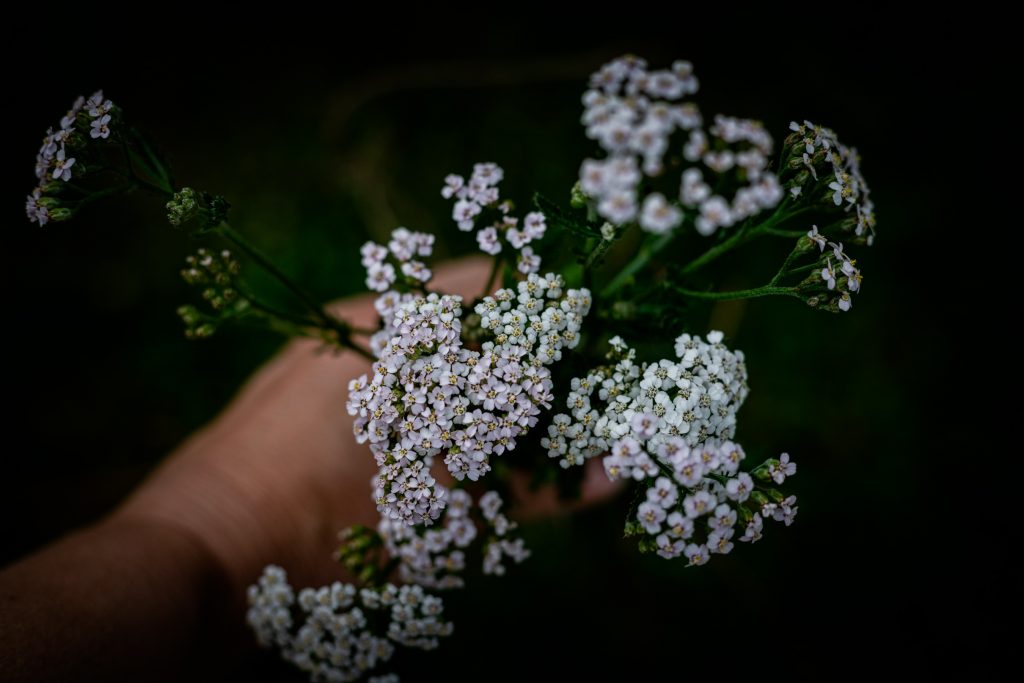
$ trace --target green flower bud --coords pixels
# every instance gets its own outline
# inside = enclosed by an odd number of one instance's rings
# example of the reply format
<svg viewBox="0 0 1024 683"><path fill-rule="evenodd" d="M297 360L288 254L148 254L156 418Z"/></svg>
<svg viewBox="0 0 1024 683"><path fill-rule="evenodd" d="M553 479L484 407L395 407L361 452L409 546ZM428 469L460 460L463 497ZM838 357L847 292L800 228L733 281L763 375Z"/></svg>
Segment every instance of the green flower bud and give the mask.
<svg viewBox="0 0 1024 683"><path fill-rule="evenodd" d="M37 205L51 210L51 218L52 216L52 210L61 206L60 200L54 197L47 196L43 196L36 201Z"/></svg>
<svg viewBox="0 0 1024 683"><path fill-rule="evenodd" d="M573 208L580 209L587 206L589 199L582 189L581 184L578 180L571 189L570 198L570 204Z"/></svg>
<svg viewBox="0 0 1024 683"><path fill-rule="evenodd" d="M50 221L59 222L68 220L73 216L73 212L69 209L65 208L56 208L49 211Z"/></svg>
<svg viewBox="0 0 1024 683"><path fill-rule="evenodd" d="M197 217L198 213L198 199L196 191L187 187L175 193L170 201L166 204L168 222L173 226L178 227L187 222Z"/></svg>

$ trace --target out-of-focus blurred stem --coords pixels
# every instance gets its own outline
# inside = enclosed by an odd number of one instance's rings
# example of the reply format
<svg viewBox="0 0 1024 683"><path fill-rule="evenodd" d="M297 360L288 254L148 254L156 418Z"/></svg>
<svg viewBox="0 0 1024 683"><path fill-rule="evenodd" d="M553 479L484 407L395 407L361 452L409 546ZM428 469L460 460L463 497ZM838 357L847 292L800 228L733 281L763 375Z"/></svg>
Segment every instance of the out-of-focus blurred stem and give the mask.
<svg viewBox="0 0 1024 683"><path fill-rule="evenodd" d="M747 299L768 296L789 296L800 298L795 287L781 287L769 285L758 288L725 292L705 292L673 287L673 291L681 295L693 298L712 300L730 300Z"/></svg>
<svg viewBox="0 0 1024 683"><path fill-rule="evenodd" d="M262 268L276 279L298 299L299 299L314 317L310 320L302 319L293 319L288 315L280 315L279 312L269 310L265 305L261 305L264 312L274 315L293 324L311 324L316 327L333 333L337 344L345 348L351 349L371 360L375 360L371 354L351 340L351 334L372 334L372 331L352 328L348 323L328 315L320 304L319 304L280 269L265 255L226 222L222 222L214 231L229 241L258 264Z"/></svg>
<svg viewBox="0 0 1024 683"><path fill-rule="evenodd" d="M603 300L609 298L618 291L659 252L671 242L674 234L670 232L662 235L650 235L636 255L616 276L602 291L600 295Z"/></svg>

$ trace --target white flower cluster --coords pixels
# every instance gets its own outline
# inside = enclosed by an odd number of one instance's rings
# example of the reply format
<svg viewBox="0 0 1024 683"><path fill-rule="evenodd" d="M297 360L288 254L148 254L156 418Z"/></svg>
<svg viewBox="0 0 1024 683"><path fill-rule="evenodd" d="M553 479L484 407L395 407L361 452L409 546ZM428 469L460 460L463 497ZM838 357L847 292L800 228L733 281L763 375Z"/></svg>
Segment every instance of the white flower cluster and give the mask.
<svg viewBox="0 0 1024 683"><path fill-rule="evenodd" d="M794 121L788 126L803 140L802 162L816 182L819 178L819 171L824 170L832 175L833 179L828 186L832 193L832 200L835 206L841 206L847 211L855 210L857 215L855 234L864 237L869 246L873 243L875 222L874 207L870 197L870 191L860 169L859 156L855 148L850 148L839 141L833 130L805 121L801 124Z"/></svg>
<svg viewBox="0 0 1024 683"><path fill-rule="evenodd" d="M393 230L387 248L369 241L361 247L362 264L367 270L366 286L372 291L383 292L390 289L396 283L397 273L400 271L406 283L415 286L421 286L432 278L432 272L423 262L413 257L429 257L432 253L435 237L430 234L411 231L403 227Z"/></svg>
<svg viewBox="0 0 1024 683"><path fill-rule="evenodd" d="M776 176L766 170L774 142L759 122L719 116L708 130L702 129L703 117L694 103L677 103L679 99L697 92L698 84L689 62L677 61L670 70L649 71L644 60L629 56L610 61L591 77L591 88L583 95L584 113L582 119L588 137L597 141L607 154L604 160L586 159L580 170L580 189L595 201L597 213L617 226L636 220L643 230L658 234L668 233L682 223L684 215L680 206L695 210L694 225L704 236L778 204L784 194ZM684 159L694 165L684 170L678 192L678 204L658 191L647 194L641 201L637 191L644 176L655 178L664 170L664 156L676 131L684 131L688 136L683 149ZM708 184L698 163L721 179L727 174L740 185L731 201L711 190L719 181Z"/></svg>
<svg viewBox="0 0 1024 683"><path fill-rule="evenodd" d="M584 378L574 379L567 402L571 413L555 416L541 445L564 467L581 464L588 458L605 454L603 465L609 480L633 479L646 487L645 500L637 506L633 532L643 531L653 537L657 552L666 559L685 555L692 565L704 564L712 553L728 553L733 547L734 528L741 519L746 526L741 541L758 541L765 517L791 523L796 513L795 497L785 498L773 490L776 500L757 490L752 474L738 470L745 456L743 449L731 440L736 428L736 413L748 394L747 375L742 352L726 349L721 332L711 331L705 340L685 333L676 339L675 350L679 360L664 360L637 366L634 352L618 336L610 341L615 365L599 368ZM757 477L781 483L797 469L785 454L754 472ZM742 504L753 497L760 507L755 513Z"/></svg>
<svg viewBox="0 0 1024 683"><path fill-rule="evenodd" d="M396 586L388 584L378 589L366 588L358 591L354 585L339 582L317 589L305 588L296 595L283 569L269 565L256 584L249 588L247 620L262 646L279 646L283 658L310 674L312 681L353 681L391 658L395 650L394 643L422 649L432 649L438 646L438 638L452 634L452 623L442 621L443 603L440 598L426 593L421 586ZM371 629L367 611L379 613L389 621L385 633L376 633Z"/></svg>
<svg viewBox="0 0 1024 683"><path fill-rule="evenodd" d="M517 524L509 520L500 510L503 504L501 497L496 491L490 491L481 496L479 503L483 517L493 534L484 549L483 570L485 574L496 575L500 576L505 574L506 569L502 561L505 556L517 564L527 559L531 553L525 548L523 538L510 538L507 534L517 528Z"/></svg>
<svg viewBox="0 0 1024 683"><path fill-rule="evenodd" d="M546 220L541 212L531 212L525 216L520 227L518 218L511 216L512 205L509 201L501 202L498 185L505 175L502 168L493 163L477 163L468 181L463 176L451 174L446 177L441 193L444 199L455 199L452 216L461 231L469 232L477 228L485 209L496 212L494 221L477 232L476 237L481 250L491 255L497 255L503 251L503 241L519 253L517 269L524 274L538 273L541 263L540 258L529 245L532 241L541 239L546 231Z"/></svg>
<svg viewBox="0 0 1024 683"><path fill-rule="evenodd" d="M83 113L88 116L90 137L107 139L110 134L111 111L114 103L104 97L102 91L97 91L87 101L82 95L77 98L70 109L61 120L58 131L49 128L37 155L35 173L40 182L40 187L35 188L26 201L26 213L30 221L44 226L50 219L50 212L43 201L44 195L42 186L51 181L69 181L72 177L72 169L76 162L76 158L70 154L69 147L73 146L79 115Z"/></svg>
<svg viewBox="0 0 1024 683"><path fill-rule="evenodd" d="M694 223L700 235L711 235L720 227L727 227L778 204L783 197L783 191L775 174L766 171L773 146L773 140L759 121L734 118L718 115L708 131L692 130L683 151L684 157L691 162L699 162L719 177L730 172L747 183L737 189L731 201L713 193L712 186L705 182L704 174L696 165L683 172L680 193L682 205L700 212Z"/></svg>
<svg viewBox="0 0 1024 683"><path fill-rule="evenodd" d="M610 341L617 364L596 369L586 377L573 379L567 401L570 414L555 415L542 442L551 458L558 458L563 468L582 464L586 459L608 452L616 441L638 431L657 442L672 437L691 447L715 438L724 440L733 436L736 424L736 413L748 394L747 373L742 351L732 352L723 345L721 332L711 331L704 342L699 336L681 335L675 345L679 361L664 359L655 363L638 365L634 360L635 354L618 336ZM605 459L606 470L611 478L633 477L641 480L658 472L655 463L639 452L635 457Z"/></svg>
<svg viewBox="0 0 1024 683"><path fill-rule="evenodd" d="M856 266L856 261L848 256L844 251L843 244L828 241L818 231L817 226L813 226L806 236L819 246L821 252L824 253L826 245L832 249L832 256L826 256L826 264L820 271L821 277L829 290L836 290L838 284L846 289L839 289L837 304L839 309L845 312L850 310L852 306L852 293L860 292L863 277L860 271ZM832 261L833 255L836 261Z"/></svg>
<svg viewBox="0 0 1024 683"><path fill-rule="evenodd" d="M478 351L464 348L461 297L433 294L398 302L385 329L391 336L373 367L374 376L370 382L365 375L351 382L348 409L353 417L357 442L368 442L381 468L374 482L377 506L384 516L410 524L432 523L444 508L446 491L429 473L434 457L443 453L446 466L455 478L477 480L490 470L489 457L515 449L516 439L537 423L540 407L550 407L552 383L547 365L561 357L561 349L577 346L581 324L592 303L589 290L564 290L561 277L551 274L542 278L534 274L518 285L518 292L503 288L476 305L480 328L491 337Z"/></svg>
<svg viewBox="0 0 1024 683"><path fill-rule="evenodd" d="M751 474L738 470L746 454L735 442L712 440L695 447L688 446L680 437L659 437L659 431L649 438L650 430L640 429L614 443L612 454L604 459L610 477L614 471L630 469L636 474L636 461L651 462L655 467L642 467L642 480L647 487L644 501L637 505L634 531L641 529L653 538L658 555L669 560L684 554L691 566L705 564L712 554L728 554L733 548L738 523L744 529L740 541L755 542L762 537L764 519L773 519L790 526L797 512L795 496L784 497L774 489L768 491L774 498L759 490ZM755 471L759 478L771 478L779 485L796 472L796 465L784 453L780 458ZM748 501L753 502L755 510L750 509Z"/></svg>
<svg viewBox="0 0 1024 683"><path fill-rule="evenodd" d="M460 588L465 584L461 575L465 567L465 550L478 538L478 529L472 517L473 501L469 493L461 488L450 491L442 522L438 528L424 529L386 518L381 519L378 529L390 556L399 560L399 576L403 581L437 589ZM503 501L497 492L489 491L479 498L479 506L483 522L491 535L485 547L483 571L488 574L504 574L501 558L507 556L518 564L529 556L521 538L512 539L509 535L518 526L499 511Z"/></svg>

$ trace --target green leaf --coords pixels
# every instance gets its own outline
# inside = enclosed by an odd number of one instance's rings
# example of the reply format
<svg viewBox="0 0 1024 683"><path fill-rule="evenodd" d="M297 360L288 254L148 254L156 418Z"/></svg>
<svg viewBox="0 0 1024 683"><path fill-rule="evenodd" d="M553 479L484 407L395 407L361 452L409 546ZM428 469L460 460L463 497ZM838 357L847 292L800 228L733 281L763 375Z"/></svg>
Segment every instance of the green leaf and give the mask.
<svg viewBox="0 0 1024 683"><path fill-rule="evenodd" d="M564 211L553 202L539 193L535 193L533 200L535 207L545 215L548 226L583 236L601 238L600 232L586 223L575 218L570 214Z"/></svg>

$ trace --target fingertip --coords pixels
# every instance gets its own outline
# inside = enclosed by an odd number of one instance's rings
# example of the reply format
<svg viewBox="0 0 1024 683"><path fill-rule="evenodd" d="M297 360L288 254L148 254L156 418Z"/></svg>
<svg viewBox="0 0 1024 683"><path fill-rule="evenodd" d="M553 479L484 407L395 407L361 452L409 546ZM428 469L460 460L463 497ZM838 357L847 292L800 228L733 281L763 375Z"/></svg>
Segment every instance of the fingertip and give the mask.
<svg viewBox="0 0 1024 683"><path fill-rule="evenodd" d="M584 476L581 485L581 500L588 503L601 501L610 498L622 490L624 484L620 481L611 481L605 472L600 458L594 458L587 461L584 466Z"/></svg>

